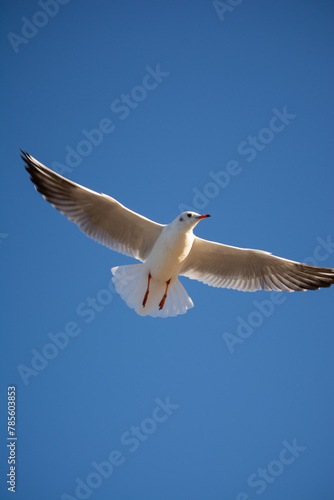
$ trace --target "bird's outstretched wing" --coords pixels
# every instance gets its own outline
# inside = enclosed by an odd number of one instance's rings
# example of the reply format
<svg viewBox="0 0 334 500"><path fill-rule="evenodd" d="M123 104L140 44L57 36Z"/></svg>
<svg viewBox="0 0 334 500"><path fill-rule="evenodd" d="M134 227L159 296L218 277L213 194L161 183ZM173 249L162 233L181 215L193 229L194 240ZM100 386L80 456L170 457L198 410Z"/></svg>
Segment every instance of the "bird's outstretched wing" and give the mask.
<svg viewBox="0 0 334 500"><path fill-rule="evenodd" d="M192 279L198 280L213 287L220 287L236 289L244 291L270 290L299 291L310 289L317 289L321 287L328 287L334 284L334 269L312 266L281 258L260 250L244 249L220 244L195 237L193 246L181 269L180 274Z"/></svg>
<svg viewBox="0 0 334 500"><path fill-rule="evenodd" d="M146 260L155 242L164 226L154 222L128 209L112 198L104 194L95 192L71 181L54 172L39 162L27 153L22 151L22 158L26 163L25 167L37 189L43 196L49 202L72 222L76 223L85 234L112 249L142 261Z"/></svg>

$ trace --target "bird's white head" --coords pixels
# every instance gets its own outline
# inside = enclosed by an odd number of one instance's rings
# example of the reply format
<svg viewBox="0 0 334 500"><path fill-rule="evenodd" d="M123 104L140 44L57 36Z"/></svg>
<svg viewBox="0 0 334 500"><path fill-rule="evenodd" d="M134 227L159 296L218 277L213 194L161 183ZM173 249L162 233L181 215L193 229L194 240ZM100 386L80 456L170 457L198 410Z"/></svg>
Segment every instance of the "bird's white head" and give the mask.
<svg viewBox="0 0 334 500"><path fill-rule="evenodd" d="M202 219L210 217L210 215L208 214L201 215L197 213L191 211L187 211L182 213L173 221L173 225L175 225L179 230L188 231L188 230L193 228Z"/></svg>

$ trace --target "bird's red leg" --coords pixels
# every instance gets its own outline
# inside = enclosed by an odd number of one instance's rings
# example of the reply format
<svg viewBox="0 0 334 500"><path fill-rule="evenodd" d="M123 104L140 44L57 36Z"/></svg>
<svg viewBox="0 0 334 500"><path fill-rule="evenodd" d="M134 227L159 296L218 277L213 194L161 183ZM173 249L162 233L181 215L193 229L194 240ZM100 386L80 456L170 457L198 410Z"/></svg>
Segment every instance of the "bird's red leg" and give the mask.
<svg viewBox="0 0 334 500"><path fill-rule="evenodd" d="M149 272L148 277L148 281L147 288L142 304L143 307L145 307L148 297L149 293L149 289L151 277L151 275Z"/></svg>
<svg viewBox="0 0 334 500"><path fill-rule="evenodd" d="M168 288L171 280L170 278L166 283L166 287L164 295L161 300L159 304L159 310L161 310L163 308L165 301L167 297Z"/></svg>

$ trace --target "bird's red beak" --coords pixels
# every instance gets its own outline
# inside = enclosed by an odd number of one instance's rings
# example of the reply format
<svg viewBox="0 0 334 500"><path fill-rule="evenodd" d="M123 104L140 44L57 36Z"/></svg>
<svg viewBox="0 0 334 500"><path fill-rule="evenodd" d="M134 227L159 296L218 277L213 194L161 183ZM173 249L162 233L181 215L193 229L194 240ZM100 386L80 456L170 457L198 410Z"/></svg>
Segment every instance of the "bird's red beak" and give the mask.
<svg viewBox="0 0 334 500"><path fill-rule="evenodd" d="M199 219L202 219L210 217L210 215L208 214L204 214L202 215L201 215L195 218Z"/></svg>

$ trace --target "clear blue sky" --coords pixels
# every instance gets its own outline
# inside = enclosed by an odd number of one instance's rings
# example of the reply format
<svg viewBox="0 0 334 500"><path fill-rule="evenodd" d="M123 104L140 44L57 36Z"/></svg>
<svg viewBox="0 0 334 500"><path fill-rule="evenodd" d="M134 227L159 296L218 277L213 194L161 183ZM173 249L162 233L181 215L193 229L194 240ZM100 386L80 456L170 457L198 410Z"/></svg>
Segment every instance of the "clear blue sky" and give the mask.
<svg viewBox="0 0 334 500"><path fill-rule="evenodd" d="M216 289L185 279L181 280L196 306L185 315L163 320L139 317L110 289L111 267L134 262L90 240L36 193L19 157L19 147L76 182L111 195L130 208L158 222L169 223L185 205L213 216L196 227L196 235L232 245L263 249L287 258L334 268L333 191L333 31L334 7L328 0L225 1L225 7L211 1L49 1L16 0L3 2L1 20L2 97L1 150L1 327L2 331L1 436L1 499L13 498L4 485L9 468L6 425L7 386L17 386L17 500L67 500L75 498L131 500L308 500L333 498L334 485L333 388L334 376L333 288L312 292L275 295Z"/></svg>

